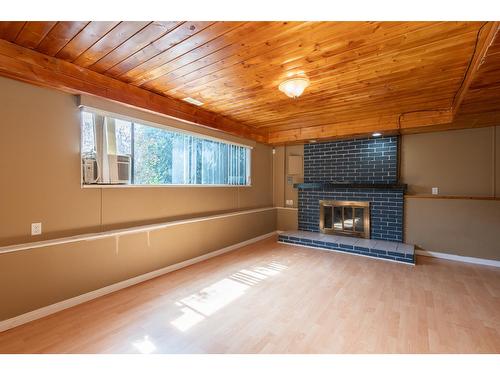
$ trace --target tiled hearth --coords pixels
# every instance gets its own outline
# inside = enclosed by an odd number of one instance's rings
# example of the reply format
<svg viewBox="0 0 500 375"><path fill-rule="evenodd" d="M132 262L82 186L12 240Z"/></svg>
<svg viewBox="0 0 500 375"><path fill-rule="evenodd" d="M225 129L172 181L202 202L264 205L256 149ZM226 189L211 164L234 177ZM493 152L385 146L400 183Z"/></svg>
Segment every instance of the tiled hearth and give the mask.
<svg viewBox="0 0 500 375"><path fill-rule="evenodd" d="M414 247L415 246L391 241L361 239L359 238L326 234L304 231L288 231L279 234L279 241L285 243L293 244L312 247L328 250L332 250L382 259L389 260L411 264L415 264Z"/></svg>

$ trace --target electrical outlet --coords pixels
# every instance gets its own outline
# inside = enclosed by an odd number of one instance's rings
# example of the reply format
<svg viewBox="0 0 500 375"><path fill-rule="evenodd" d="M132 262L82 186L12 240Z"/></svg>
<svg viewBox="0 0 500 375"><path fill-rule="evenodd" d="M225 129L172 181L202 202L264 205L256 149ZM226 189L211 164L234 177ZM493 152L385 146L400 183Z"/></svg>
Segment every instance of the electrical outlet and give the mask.
<svg viewBox="0 0 500 375"><path fill-rule="evenodd" d="M434 195L438 195L439 193L439 191L438 187L432 187L432 194Z"/></svg>
<svg viewBox="0 0 500 375"><path fill-rule="evenodd" d="M289 206L293 206L293 200L286 200L286 205Z"/></svg>
<svg viewBox="0 0 500 375"><path fill-rule="evenodd" d="M42 223L32 223L31 226L31 235L41 235L42 233Z"/></svg>

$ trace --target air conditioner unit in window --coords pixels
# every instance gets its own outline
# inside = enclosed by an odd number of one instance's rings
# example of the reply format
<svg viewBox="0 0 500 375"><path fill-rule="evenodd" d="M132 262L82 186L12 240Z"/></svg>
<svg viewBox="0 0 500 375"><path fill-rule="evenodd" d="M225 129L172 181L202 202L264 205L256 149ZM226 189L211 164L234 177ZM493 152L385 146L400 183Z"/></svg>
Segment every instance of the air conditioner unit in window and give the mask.
<svg viewBox="0 0 500 375"><path fill-rule="evenodd" d="M109 154L108 157L109 175L109 179L111 184L126 184L130 183L131 173L131 160L130 156L126 155L117 155Z"/></svg>
<svg viewBox="0 0 500 375"><path fill-rule="evenodd" d="M84 184L93 184L98 183L99 177L99 171L97 161L95 155L87 155L82 158L83 178Z"/></svg>

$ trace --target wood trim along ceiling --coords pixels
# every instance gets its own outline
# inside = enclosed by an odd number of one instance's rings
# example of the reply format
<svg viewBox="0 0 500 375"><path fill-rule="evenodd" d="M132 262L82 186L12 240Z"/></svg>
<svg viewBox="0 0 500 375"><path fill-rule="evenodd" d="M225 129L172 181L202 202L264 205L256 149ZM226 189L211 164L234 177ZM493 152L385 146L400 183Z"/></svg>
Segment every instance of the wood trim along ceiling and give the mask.
<svg viewBox="0 0 500 375"><path fill-rule="evenodd" d="M500 123L500 53L499 22L225 22L203 21L106 22L88 21L62 22L8 21L0 23L0 75L72 93L95 95L134 107L184 120L264 143L275 144L303 143L311 140L362 137L376 131L391 134L411 133L494 125ZM306 75L312 83L298 99L287 98L277 88L280 82L292 75ZM203 105L198 107L182 100L188 97L201 101Z"/></svg>

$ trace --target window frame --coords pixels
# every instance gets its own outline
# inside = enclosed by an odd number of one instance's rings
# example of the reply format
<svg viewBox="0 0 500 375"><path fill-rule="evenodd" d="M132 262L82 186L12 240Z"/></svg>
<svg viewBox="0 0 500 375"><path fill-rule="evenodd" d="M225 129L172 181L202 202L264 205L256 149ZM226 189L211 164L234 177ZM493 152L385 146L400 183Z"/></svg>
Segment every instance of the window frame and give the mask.
<svg viewBox="0 0 500 375"><path fill-rule="evenodd" d="M83 154L82 145L82 116L82 112L88 112L106 117L107 116L112 118L142 125L154 127L159 129L182 134L202 139L245 148L248 150L247 167L246 169L247 173L246 179L247 183L243 185L233 184L139 184L133 183L133 171L131 177L131 182L128 184L84 184L82 169L80 166L81 176L81 188L145 188L172 187L176 188L183 187L226 187L245 188L252 187L252 156L254 147L243 143L240 143L184 129L169 125L154 122L142 119L104 110L89 106L81 105L79 109L80 145L80 159ZM132 155L131 159L132 169L134 161L133 154L134 146L132 141L131 143ZM203 126L202 125L181 121L189 124ZM132 133L134 127L132 126Z"/></svg>

